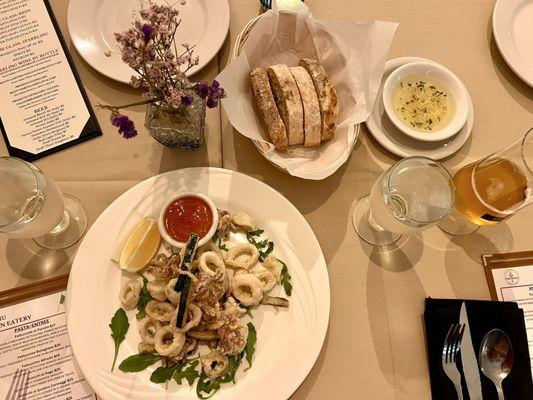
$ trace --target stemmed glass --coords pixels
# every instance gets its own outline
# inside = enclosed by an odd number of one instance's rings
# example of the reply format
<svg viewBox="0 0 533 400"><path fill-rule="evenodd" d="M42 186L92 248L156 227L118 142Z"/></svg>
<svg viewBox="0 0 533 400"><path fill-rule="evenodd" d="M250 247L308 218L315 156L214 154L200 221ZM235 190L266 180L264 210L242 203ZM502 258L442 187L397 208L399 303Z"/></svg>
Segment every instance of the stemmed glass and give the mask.
<svg viewBox="0 0 533 400"><path fill-rule="evenodd" d="M2 190L0 192L0 234L15 239L33 239L40 246L51 249L63 249L75 244L82 236L87 226L87 220L86 215L80 203L75 197L68 195L62 195L56 184L37 167L20 159L12 157L0 157L0 181Z"/></svg>
<svg viewBox="0 0 533 400"><path fill-rule="evenodd" d="M363 198L358 202L353 214L353 224L356 231L363 240L373 245L388 245L394 243L404 234L409 234L427 229L436 224L448 215L453 207L455 195L455 188L451 175L442 165L435 161L425 157L416 156L406 158L399 161L381 175L374 184L370 195Z"/></svg>
<svg viewBox="0 0 533 400"><path fill-rule="evenodd" d="M452 235L464 235L476 231L480 226L497 224L509 218L523 208L533 202L531 190L533 183L533 129L530 129L523 137L510 145L478 161L465 166L455 173L453 180L457 188L457 193L454 211L438 225L442 230Z"/></svg>

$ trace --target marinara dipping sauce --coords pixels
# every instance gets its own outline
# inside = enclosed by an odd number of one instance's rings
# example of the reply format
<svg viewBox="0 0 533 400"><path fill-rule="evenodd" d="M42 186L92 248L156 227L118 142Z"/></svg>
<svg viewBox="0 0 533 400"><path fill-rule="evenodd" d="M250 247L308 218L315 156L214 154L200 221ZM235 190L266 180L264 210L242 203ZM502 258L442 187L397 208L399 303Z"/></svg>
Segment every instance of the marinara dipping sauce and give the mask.
<svg viewBox="0 0 533 400"><path fill-rule="evenodd" d="M164 223L166 231L170 237L179 242L186 243L191 233L197 233L202 239L209 231L213 222L213 217L211 209L206 201L198 197L192 196L186 196L177 199L169 204L165 212L164 217Z"/></svg>

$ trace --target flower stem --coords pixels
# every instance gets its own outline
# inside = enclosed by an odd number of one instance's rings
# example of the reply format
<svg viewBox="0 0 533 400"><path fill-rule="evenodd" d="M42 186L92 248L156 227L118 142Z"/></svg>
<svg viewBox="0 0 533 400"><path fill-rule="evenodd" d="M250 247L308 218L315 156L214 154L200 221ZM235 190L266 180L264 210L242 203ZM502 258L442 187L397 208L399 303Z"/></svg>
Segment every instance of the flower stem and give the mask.
<svg viewBox="0 0 533 400"><path fill-rule="evenodd" d="M123 105L117 106L102 104L97 104L96 107L97 107L113 111L117 111L120 109L127 108L140 105L149 104L158 101L158 99L154 98L150 99L149 99L138 102L131 103Z"/></svg>

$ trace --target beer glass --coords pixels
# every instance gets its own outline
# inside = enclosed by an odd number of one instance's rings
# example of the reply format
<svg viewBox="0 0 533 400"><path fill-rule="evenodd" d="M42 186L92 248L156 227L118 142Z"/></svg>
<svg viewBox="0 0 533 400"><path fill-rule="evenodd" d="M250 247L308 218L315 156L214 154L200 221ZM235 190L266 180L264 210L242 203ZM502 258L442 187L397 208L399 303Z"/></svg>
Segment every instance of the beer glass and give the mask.
<svg viewBox="0 0 533 400"><path fill-rule="evenodd" d="M529 129L525 136L508 146L476 162L466 165L456 172L453 179L457 190L455 208L448 218L442 221L438 226L445 232L455 235L465 235L473 232L481 226L492 225L496 224L507 219L532 202L531 187L533 180L533 129Z"/></svg>
<svg viewBox="0 0 533 400"><path fill-rule="evenodd" d="M37 167L20 159L12 157L0 157L0 181L1 185L0 198L0 235L15 239L33 239L40 246L51 249L60 249L68 247L74 244L81 238L87 226L87 221L85 213L79 201L72 196L62 195L56 184Z"/></svg>
<svg viewBox="0 0 533 400"><path fill-rule="evenodd" d="M356 231L363 240L373 245L386 245L394 243L404 234L410 234L430 228L446 217L453 208L455 192L453 181L451 176L443 166L434 160L424 157L415 156L403 159L398 162L380 176L374 184L370 195L363 198L358 202L353 214L353 224Z"/></svg>

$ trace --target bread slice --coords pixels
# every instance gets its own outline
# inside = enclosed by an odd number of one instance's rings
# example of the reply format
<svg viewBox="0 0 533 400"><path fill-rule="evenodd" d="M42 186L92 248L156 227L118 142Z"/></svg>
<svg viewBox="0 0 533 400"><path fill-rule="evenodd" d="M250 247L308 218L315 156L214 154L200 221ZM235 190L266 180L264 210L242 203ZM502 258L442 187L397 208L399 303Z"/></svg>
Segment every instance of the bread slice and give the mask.
<svg viewBox="0 0 533 400"><path fill-rule="evenodd" d="M275 65L267 69L267 72L273 95L281 117L287 130L288 144L293 145L302 144L304 141L303 116L303 109L299 91L295 81L289 69L286 65Z"/></svg>
<svg viewBox="0 0 533 400"><path fill-rule="evenodd" d="M304 146L319 146L321 142L321 118L319 102L312 78L304 67L299 66L289 68L297 85L301 99L303 108L304 130Z"/></svg>
<svg viewBox="0 0 533 400"><path fill-rule="evenodd" d="M286 150L288 143L286 129L277 108L271 89L266 70L267 69L259 67L251 71L250 75L252 91L255 99L255 102L259 110L267 128L270 137L276 149L280 151Z"/></svg>
<svg viewBox="0 0 533 400"><path fill-rule="evenodd" d="M334 137L339 113L337 94L334 87L325 70L316 60L306 58L299 61L299 65L305 68L309 73L313 81L320 105L321 117L321 133L322 141L326 141L331 139Z"/></svg>

